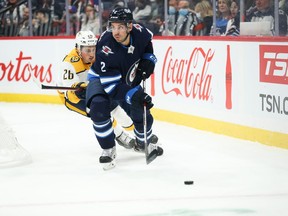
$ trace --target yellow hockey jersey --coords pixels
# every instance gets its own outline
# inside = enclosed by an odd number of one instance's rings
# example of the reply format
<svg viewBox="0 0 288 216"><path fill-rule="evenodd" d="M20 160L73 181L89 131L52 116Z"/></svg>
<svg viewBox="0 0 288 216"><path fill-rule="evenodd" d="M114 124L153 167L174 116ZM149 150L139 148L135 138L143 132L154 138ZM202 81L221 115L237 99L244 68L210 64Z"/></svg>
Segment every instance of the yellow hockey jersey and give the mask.
<svg viewBox="0 0 288 216"><path fill-rule="evenodd" d="M83 61L77 52L75 47L69 54L65 56L60 65L60 72L59 70L57 85L60 86L71 86L75 83L82 82L87 82L87 77L88 71L90 68L93 62L92 62L88 64L84 63ZM85 100L82 100L77 97L74 91L58 91L61 100L66 107L71 110L81 114L87 116L85 102Z"/></svg>

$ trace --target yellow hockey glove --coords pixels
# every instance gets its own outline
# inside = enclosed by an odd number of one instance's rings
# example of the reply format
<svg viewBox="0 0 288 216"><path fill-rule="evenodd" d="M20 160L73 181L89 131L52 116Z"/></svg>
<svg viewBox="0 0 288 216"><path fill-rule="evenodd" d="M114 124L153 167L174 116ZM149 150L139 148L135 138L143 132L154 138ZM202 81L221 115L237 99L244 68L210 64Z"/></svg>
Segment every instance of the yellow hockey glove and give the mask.
<svg viewBox="0 0 288 216"><path fill-rule="evenodd" d="M72 102L73 103L77 103L81 100L84 100L86 97L86 91L87 83L83 82L76 82L78 83L74 83L71 87L74 87L78 89L73 91L71 90L67 91L67 96L68 100Z"/></svg>

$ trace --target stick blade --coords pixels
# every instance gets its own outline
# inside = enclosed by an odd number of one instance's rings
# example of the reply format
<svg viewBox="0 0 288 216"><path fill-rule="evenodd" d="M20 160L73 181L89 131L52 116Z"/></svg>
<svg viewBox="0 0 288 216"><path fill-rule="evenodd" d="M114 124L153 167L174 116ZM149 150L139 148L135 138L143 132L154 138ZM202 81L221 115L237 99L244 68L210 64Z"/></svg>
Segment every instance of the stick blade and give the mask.
<svg viewBox="0 0 288 216"><path fill-rule="evenodd" d="M154 159L155 160L158 155L157 147L151 144L149 144L145 143L145 151L146 163L147 165L151 163Z"/></svg>
<svg viewBox="0 0 288 216"><path fill-rule="evenodd" d="M149 164L156 159L158 155L158 152L155 148L149 155L147 151L146 158L146 164L148 165Z"/></svg>
<svg viewBox="0 0 288 216"><path fill-rule="evenodd" d="M32 66L30 62L29 61L27 69L34 83L37 87L41 88L41 84L39 80L35 77L32 70Z"/></svg>

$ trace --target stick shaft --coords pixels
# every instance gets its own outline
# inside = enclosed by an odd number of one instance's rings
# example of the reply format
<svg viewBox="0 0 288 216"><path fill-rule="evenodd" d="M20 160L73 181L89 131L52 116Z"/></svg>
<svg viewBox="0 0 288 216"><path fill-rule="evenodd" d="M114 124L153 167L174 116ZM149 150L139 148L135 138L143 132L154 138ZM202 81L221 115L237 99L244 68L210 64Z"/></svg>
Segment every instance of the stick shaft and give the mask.
<svg viewBox="0 0 288 216"><path fill-rule="evenodd" d="M31 70L32 70L32 67L30 63L29 62L28 71L30 74L34 83L39 87L42 89L49 90L70 90L75 91L79 89L80 88L77 88L69 86L64 86L48 85L42 84L33 74Z"/></svg>
<svg viewBox="0 0 288 216"><path fill-rule="evenodd" d="M144 141L146 146L148 145L147 136L147 110L146 103L144 103L144 106L143 119L144 135ZM145 94L146 92L146 80L143 80L143 90Z"/></svg>
<svg viewBox="0 0 288 216"><path fill-rule="evenodd" d="M60 86L52 86L41 84L41 89L56 90L70 90L74 91L73 90L75 91L79 89L79 88L72 87Z"/></svg>

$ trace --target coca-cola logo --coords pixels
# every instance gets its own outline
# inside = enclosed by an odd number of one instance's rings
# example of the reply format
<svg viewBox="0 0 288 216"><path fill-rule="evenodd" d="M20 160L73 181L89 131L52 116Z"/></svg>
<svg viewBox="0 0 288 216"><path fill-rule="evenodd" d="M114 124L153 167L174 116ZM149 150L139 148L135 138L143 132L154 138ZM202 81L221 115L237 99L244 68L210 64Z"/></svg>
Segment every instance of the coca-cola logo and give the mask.
<svg viewBox="0 0 288 216"><path fill-rule="evenodd" d="M25 56L21 50L18 55L19 56L14 59L12 59L8 62L0 62L0 81L5 80L11 82L13 81L20 82L18 81L27 82L33 78L38 79L40 83L41 82L50 83L52 82L52 64L49 64L47 68L46 68L42 65L34 64L30 63L32 62L32 56Z"/></svg>
<svg viewBox="0 0 288 216"><path fill-rule="evenodd" d="M211 92L211 88L212 74L209 74L208 71L209 65L213 58L214 52L210 49L206 52L201 48L194 48L191 52L187 58L177 58L173 56L173 50L171 46L167 50L164 59L162 70L162 75L161 82L162 90L164 94L168 94L175 93L177 96L180 95L187 98L196 98L200 100L209 100Z"/></svg>

